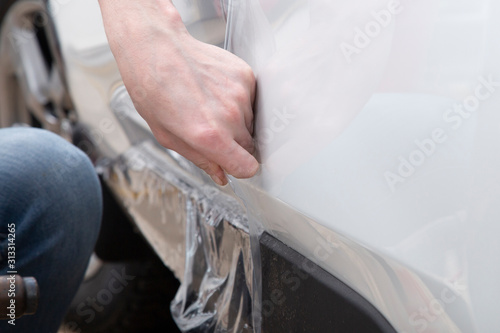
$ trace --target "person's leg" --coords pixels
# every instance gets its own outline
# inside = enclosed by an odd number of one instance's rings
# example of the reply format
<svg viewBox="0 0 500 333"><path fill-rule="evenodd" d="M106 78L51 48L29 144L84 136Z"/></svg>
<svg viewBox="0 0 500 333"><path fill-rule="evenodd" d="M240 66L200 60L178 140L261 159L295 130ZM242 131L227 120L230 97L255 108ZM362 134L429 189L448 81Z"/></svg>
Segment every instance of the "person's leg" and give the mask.
<svg viewBox="0 0 500 333"><path fill-rule="evenodd" d="M33 276L37 279L40 289L40 300L37 313L32 316L25 316L16 320L14 326L9 325L7 321L0 321L0 332L56 332L65 312L80 284L99 232L102 209L102 202L100 186L94 169L87 156L75 147L54 134L43 130L24 128L0 129L0 275L4 275L13 267L7 267L7 238L9 224L15 224L15 270L22 276Z"/></svg>

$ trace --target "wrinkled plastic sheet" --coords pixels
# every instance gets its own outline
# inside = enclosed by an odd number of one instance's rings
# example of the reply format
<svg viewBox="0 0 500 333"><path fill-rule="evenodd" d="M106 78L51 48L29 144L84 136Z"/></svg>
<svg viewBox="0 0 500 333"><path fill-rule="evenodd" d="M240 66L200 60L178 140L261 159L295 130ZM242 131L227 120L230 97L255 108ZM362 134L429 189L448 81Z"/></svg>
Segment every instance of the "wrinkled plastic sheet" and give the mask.
<svg viewBox="0 0 500 333"><path fill-rule="evenodd" d="M182 283L171 305L171 311L177 324L182 331L226 332L253 332L252 315L252 291L254 267L251 250L248 223L244 209L237 200L187 173L175 163L175 156L150 141L146 141L133 147L114 161L103 163L100 169L107 183L118 197L143 234L154 248L162 260L174 273Z"/></svg>

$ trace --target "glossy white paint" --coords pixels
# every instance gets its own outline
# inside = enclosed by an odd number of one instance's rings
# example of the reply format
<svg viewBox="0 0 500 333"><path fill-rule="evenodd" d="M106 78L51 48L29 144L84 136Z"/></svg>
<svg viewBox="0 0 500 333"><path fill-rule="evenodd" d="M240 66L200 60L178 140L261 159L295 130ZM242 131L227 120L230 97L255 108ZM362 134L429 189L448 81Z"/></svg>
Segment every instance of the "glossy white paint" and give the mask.
<svg viewBox="0 0 500 333"><path fill-rule="evenodd" d="M498 231L498 147L498 108L500 100L500 49L498 44L500 5L492 1L312 1L234 1L229 20L229 48L253 65L258 79L259 93L256 128L262 166L262 174L244 185L248 206L268 230L273 230L292 246L300 249L376 304L399 331L472 331L489 332L498 329L494 305L500 291L497 281L500 266L495 261L500 252L495 236ZM361 248L350 244L352 262L318 259L318 241L304 235L314 235L315 222L368 250L366 256ZM287 205L263 205L269 197L279 199ZM382 270L372 269L375 262L384 262ZM301 211L309 220L287 211Z"/></svg>
<svg viewBox="0 0 500 333"><path fill-rule="evenodd" d="M500 78L500 3L489 0L393 0L266 0L182 1L175 1L192 34L207 42L225 46L252 65L258 80L258 99L256 105L256 136L262 169L259 175L248 181L232 180L232 185L243 200L253 223L259 224L358 291L375 305L400 332L490 332L498 330L495 305L500 289L497 279L500 275L499 212L500 184L499 134ZM69 82L81 119L99 132L101 148L109 156L119 155L130 147L128 136L119 125L102 130L103 119L115 120L109 108L109 99L120 79L106 43L97 5L86 0L51 0L67 65ZM227 16L227 33L221 28L225 12Z"/></svg>

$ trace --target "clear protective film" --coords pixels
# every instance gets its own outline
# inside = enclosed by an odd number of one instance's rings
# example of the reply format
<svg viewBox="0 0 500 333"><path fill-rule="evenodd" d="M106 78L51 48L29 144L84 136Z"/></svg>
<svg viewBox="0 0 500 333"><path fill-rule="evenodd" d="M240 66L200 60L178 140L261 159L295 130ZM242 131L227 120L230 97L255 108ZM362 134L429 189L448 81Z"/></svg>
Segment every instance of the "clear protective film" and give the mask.
<svg viewBox="0 0 500 333"><path fill-rule="evenodd" d="M147 240L151 244L162 260L174 273L182 283L171 305L172 316L182 331L225 332L253 332L252 297L254 268L252 258L248 225L244 209L236 198L203 181L206 176L198 172L190 173L196 169L180 156L148 141L136 145L113 161L103 161L100 170L113 192L122 198L125 208ZM122 122L134 126L134 121L130 121L123 109L123 104L115 103L114 107ZM119 96L124 99L129 98L124 90Z"/></svg>

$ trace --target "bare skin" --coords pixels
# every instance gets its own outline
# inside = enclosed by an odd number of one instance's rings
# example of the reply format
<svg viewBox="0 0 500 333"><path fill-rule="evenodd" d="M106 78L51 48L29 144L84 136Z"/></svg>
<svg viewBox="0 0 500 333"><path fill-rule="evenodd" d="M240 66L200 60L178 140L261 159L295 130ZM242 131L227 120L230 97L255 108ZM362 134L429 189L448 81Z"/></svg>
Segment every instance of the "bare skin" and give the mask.
<svg viewBox="0 0 500 333"><path fill-rule="evenodd" d="M254 145L252 137L253 125L253 113L252 108L255 92L255 79L251 68L242 60L227 51L198 41L189 35L178 13L170 0L143 1L131 0L99 0L107 36L125 85L140 115L146 120L159 143L165 147L176 151L205 171L219 185L228 184L225 172L238 178L249 178L257 172L259 166L257 160L253 157Z"/></svg>

